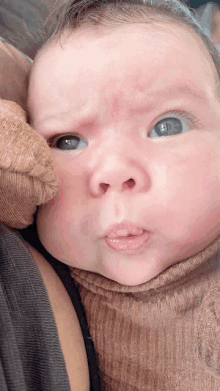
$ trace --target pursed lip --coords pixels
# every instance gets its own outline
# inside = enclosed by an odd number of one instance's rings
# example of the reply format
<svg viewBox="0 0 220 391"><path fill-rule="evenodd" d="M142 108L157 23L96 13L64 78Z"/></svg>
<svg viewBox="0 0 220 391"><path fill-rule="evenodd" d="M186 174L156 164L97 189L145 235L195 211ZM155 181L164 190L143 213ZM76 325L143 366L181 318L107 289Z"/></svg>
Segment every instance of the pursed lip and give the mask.
<svg viewBox="0 0 220 391"><path fill-rule="evenodd" d="M114 238L122 236L133 235L140 235L145 232L146 232L146 230L143 226L132 222L126 221L125 221L118 224L113 224L105 231L104 235L105 239L106 237L110 238Z"/></svg>

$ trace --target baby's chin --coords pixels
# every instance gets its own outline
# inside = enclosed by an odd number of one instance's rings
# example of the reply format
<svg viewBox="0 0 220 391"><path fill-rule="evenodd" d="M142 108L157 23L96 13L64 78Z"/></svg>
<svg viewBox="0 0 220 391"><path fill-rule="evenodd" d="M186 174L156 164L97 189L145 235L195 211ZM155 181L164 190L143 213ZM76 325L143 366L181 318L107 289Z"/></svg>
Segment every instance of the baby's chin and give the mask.
<svg viewBox="0 0 220 391"><path fill-rule="evenodd" d="M107 267L95 271L95 273L99 274L99 275L115 282L121 285L128 286L136 286L144 284L150 281L158 276L166 267L158 269L155 269L155 268L143 271L143 269L141 265L135 264L137 265L132 265L132 267L125 267L120 268L119 265L113 268L105 268Z"/></svg>
<svg viewBox="0 0 220 391"><path fill-rule="evenodd" d="M138 286L146 283L153 279L153 278L157 276L155 276L151 278L139 278L141 277L134 278L134 276L129 276L121 275L123 276L118 275L118 276L114 278L110 278L106 276L104 277L106 277L121 285L128 286Z"/></svg>

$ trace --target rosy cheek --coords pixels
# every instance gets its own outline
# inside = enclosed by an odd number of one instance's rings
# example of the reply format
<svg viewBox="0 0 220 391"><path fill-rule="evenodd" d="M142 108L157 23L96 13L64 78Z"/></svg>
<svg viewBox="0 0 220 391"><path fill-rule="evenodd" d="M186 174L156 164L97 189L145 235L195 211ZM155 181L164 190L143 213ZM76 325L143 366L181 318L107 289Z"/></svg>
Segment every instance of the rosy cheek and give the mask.
<svg viewBox="0 0 220 391"><path fill-rule="evenodd" d="M56 202L55 199L51 199L53 200L49 201L49 205L48 203L49 208L55 205Z"/></svg>
<svg viewBox="0 0 220 391"><path fill-rule="evenodd" d="M48 212L52 212L53 210L54 205L55 207L56 202L56 198L54 198L50 200L47 204L47 210Z"/></svg>

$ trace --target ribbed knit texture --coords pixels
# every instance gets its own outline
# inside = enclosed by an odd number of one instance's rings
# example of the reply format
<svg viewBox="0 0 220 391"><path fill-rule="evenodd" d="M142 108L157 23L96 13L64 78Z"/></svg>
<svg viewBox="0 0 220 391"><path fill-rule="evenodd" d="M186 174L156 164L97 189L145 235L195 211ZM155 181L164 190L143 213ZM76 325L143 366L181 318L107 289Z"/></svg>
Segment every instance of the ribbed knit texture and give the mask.
<svg viewBox="0 0 220 391"><path fill-rule="evenodd" d="M61 348L56 324L48 295L43 281L41 275L35 262L32 258L24 241L14 232L0 223L0 391L70 391L70 386L64 358Z"/></svg>
<svg viewBox="0 0 220 391"><path fill-rule="evenodd" d="M81 297L85 310L90 331L97 354L102 385L102 390L111 391L220 391L220 268L219 264L220 256L220 236L213 243L197 254L169 268L150 281L138 286L124 286L97 274L73 268L71 273L79 288Z"/></svg>
<svg viewBox="0 0 220 391"><path fill-rule="evenodd" d="M59 189L59 185L58 180L55 174L53 161L50 149L43 137L40 135L26 123L26 115L22 108L14 102L5 100L0 100L0 147L1 151L0 158L0 221L9 226L15 228L23 228L33 223L33 216L37 207L53 198Z"/></svg>

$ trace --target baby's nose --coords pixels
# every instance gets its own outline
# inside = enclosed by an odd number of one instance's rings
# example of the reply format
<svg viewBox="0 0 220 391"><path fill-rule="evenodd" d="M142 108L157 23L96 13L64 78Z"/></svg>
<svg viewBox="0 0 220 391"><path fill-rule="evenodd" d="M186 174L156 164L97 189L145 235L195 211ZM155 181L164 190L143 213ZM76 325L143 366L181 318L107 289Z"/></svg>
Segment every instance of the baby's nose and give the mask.
<svg viewBox="0 0 220 391"><path fill-rule="evenodd" d="M121 189L120 188L120 183L119 186L112 186L112 184L106 183L100 183L100 185L99 185L103 192L106 192L109 187L111 186L111 188L115 188L117 187L119 191L122 189L122 188L126 189L127 188L133 188L135 185L135 180L132 178L131 178L126 181L124 181L121 185Z"/></svg>
<svg viewBox="0 0 220 391"><path fill-rule="evenodd" d="M147 174L145 170L136 162L131 161L127 163L119 161L105 161L105 163L97 167L94 171L92 176L90 180L90 190L94 196L99 196L108 191L113 190L117 192L130 191L135 192L145 191L149 185L149 179Z"/></svg>

